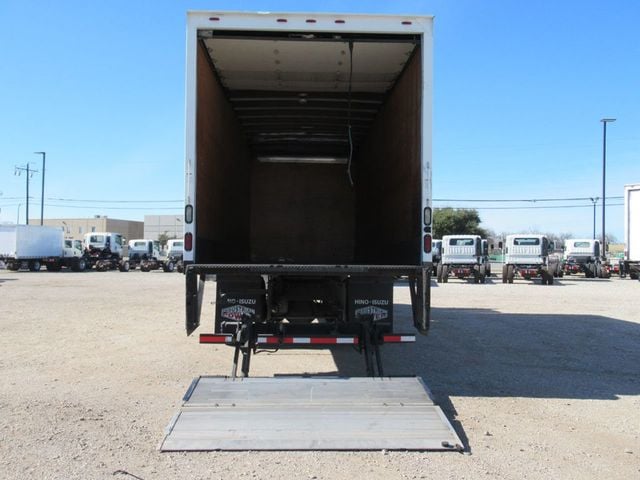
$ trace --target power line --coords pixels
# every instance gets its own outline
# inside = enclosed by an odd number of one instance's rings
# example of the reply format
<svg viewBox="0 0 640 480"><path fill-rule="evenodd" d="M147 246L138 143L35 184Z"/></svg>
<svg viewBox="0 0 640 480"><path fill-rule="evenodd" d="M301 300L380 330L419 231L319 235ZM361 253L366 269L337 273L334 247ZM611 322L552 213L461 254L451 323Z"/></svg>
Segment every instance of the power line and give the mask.
<svg viewBox="0 0 640 480"><path fill-rule="evenodd" d="M523 199L444 199L434 198L433 202L479 202L503 203L516 202L527 202L531 203L542 202L571 201L592 201L591 199L596 197L577 197L573 198L545 198ZM611 196L606 198L607 200L612 199L618 200L625 198L622 196Z"/></svg>
<svg viewBox="0 0 640 480"><path fill-rule="evenodd" d="M182 208L176 207L151 207L147 206L139 207L118 207L94 205L92 206L68 205L48 204L44 204L50 207L65 208L88 209L121 210L170 210L178 212L182 212Z"/></svg>
<svg viewBox="0 0 640 480"><path fill-rule="evenodd" d="M183 203L185 199L175 200L108 200L86 199L80 199L58 198L54 198L48 197L47 200L69 202L76 202L99 203L176 203L178 202Z"/></svg>
<svg viewBox="0 0 640 480"><path fill-rule="evenodd" d="M477 207L471 208L474 210L511 210L534 209L549 209L582 208L593 208L593 204L588 205L565 205L543 206L522 206L500 207ZM611 206L622 206L625 204L621 203L611 204L611 203L606 205L607 208ZM457 208L455 207L436 207L436 210L446 208ZM471 209L462 207L461 210L467 210Z"/></svg>

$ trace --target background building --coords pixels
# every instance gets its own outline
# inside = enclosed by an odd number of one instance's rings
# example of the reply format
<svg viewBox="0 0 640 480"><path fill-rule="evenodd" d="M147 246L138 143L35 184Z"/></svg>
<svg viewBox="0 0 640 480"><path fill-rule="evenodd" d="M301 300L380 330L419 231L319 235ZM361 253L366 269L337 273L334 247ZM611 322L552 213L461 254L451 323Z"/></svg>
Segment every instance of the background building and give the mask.
<svg viewBox="0 0 640 480"><path fill-rule="evenodd" d="M144 229L143 222L137 221L113 219L106 216L96 216L92 218L75 218L53 219L43 219L43 225L63 228L65 239L76 239L83 240L86 233L97 232L113 232L122 234L127 239L143 238ZM40 225L40 218L29 220L30 225Z"/></svg>
<svg viewBox="0 0 640 480"><path fill-rule="evenodd" d="M144 218L144 239L158 240L160 235L164 233L170 238L182 238L183 234L183 215L145 215Z"/></svg>

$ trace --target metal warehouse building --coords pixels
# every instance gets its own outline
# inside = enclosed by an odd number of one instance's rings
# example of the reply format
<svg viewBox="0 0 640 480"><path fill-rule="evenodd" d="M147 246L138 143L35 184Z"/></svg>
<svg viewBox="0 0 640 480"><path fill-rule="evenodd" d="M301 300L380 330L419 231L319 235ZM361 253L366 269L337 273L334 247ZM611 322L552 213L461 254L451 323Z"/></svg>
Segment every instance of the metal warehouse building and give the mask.
<svg viewBox="0 0 640 480"><path fill-rule="evenodd" d="M122 234L127 239L142 238L144 231L143 222L137 221L115 219L100 215L88 218L73 218L43 219L43 225L50 226L59 227L63 229L65 238L83 240L86 233L97 232L113 232ZM40 225L40 218L30 220L30 225Z"/></svg>
<svg viewBox="0 0 640 480"><path fill-rule="evenodd" d="M144 215L144 238L147 239L158 240L160 234L166 234L170 238L182 238L183 234L183 215Z"/></svg>

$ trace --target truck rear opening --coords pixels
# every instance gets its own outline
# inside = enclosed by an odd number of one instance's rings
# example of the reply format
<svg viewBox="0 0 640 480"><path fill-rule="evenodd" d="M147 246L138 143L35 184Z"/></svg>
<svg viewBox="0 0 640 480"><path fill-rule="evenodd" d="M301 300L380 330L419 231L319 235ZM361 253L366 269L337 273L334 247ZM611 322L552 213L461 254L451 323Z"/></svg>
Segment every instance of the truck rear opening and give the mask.
<svg viewBox="0 0 640 480"><path fill-rule="evenodd" d="M348 23L336 32L334 19L322 19L332 30L322 31L320 21L302 24L302 30L275 30L286 23L274 18L270 30L224 30L226 17L222 16L197 33L196 64L195 173L195 264L254 263L420 265L422 252L421 229L423 133L423 65L422 36L415 34L350 33Z"/></svg>

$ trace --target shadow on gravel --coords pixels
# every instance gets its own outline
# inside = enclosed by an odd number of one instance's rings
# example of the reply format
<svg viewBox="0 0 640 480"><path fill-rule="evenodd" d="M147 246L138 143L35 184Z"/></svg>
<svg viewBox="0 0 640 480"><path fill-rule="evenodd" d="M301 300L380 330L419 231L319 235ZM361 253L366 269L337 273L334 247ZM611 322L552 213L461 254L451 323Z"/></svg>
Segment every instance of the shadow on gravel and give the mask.
<svg viewBox="0 0 640 480"><path fill-rule="evenodd" d="M423 377L436 395L464 396L600 399L616 399L622 395L640 395L640 324L595 315L505 314L490 309L432 308L432 328L428 336L418 336L415 344L382 346L382 354L386 375L417 375ZM364 359L354 351L336 350L333 355L340 375L364 375ZM400 332L412 332L410 305L400 305L395 308L396 330Z"/></svg>
<svg viewBox="0 0 640 480"><path fill-rule="evenodd" d="M8 282L10 281L14 281L19 280L16 278L0 278L0 283Z"/></svg>
<svg viewBox="0 0 640 480"><path fill-rule="evenodd" d="M382 357L386 376L415 375L423 378L466 446L468 442L461 425L455 420L457 413L450 398L459 396L478 397L512 397L616 400L621 395L640 395L640 324L594 315L503 314L490 309L444 308L432 308L432 328L428 336L418 336L415 344L382 346ZM365 375L363 358L354 351L336 350L333 355L340 375L353 376ZM400 305L395 308L396 331L412 332L410 305Z"/></svg>

